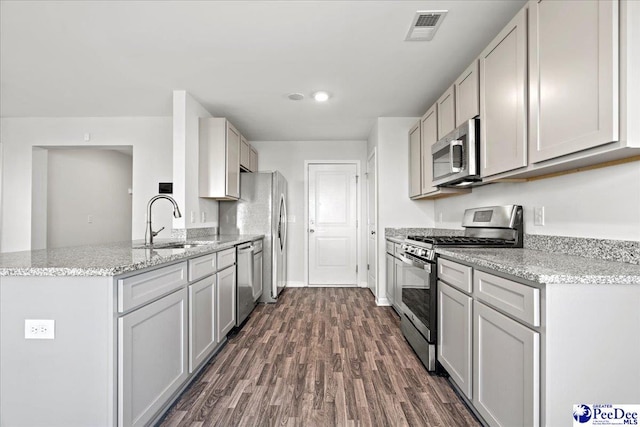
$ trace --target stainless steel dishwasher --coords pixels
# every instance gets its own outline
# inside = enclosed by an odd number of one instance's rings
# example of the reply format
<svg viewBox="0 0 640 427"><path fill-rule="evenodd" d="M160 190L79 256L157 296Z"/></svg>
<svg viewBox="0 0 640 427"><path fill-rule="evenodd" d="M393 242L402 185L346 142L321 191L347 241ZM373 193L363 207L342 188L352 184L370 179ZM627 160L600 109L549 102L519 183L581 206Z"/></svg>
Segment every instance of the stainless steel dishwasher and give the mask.
<svg viewBox="0 0 640 427"><path fill-rule="evenodd" d="M252 242L238 246L237 251L237 261L236 265L237 271L237 284L236 307L236 326L240 326L246 319L252 311L256 303L253 295L254 269L254 247Z"/></svg>

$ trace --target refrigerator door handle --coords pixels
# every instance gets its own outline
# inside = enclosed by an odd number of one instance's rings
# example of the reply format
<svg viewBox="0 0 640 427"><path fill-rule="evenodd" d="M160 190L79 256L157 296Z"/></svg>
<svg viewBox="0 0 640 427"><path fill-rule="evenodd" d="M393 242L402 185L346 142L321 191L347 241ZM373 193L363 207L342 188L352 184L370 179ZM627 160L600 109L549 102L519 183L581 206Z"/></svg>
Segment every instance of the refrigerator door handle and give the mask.
<svg viewBox="0 0 640 427"><path fill-rule="evenodd" d="M283 215L282 219L284 232L283 231L282 242L282 249L284 252L284 248L286 244L287 230L288 225L287 222L287 213L286 200L283 194L282 196L282 203Z"/></svg>

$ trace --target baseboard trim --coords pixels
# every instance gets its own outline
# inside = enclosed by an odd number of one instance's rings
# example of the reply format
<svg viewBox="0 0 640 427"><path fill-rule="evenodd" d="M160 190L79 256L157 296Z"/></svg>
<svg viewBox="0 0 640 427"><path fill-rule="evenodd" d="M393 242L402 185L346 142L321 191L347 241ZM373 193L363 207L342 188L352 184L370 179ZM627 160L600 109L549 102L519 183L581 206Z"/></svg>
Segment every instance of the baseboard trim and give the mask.
<svg viewBox="0 0 640 427"><path fill-rule="evenodd" d="M376 299L376 305L381 306L390 306L392 305L389 300L385 297L381 297Z"/></svg>
<svg viewBox="0 0 640 427"><path fill-rule="evenodd" d="M307 286L304 282L298 281L289 281L286 286L289 287L295 288L298 287L307 287Z"/></svg>

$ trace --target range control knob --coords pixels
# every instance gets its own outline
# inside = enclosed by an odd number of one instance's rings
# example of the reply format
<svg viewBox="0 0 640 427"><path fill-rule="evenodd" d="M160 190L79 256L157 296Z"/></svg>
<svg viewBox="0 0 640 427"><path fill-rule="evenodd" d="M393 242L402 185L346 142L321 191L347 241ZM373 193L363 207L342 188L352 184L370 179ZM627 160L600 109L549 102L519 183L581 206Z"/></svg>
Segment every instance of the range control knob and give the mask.
<svg viewBox="0 0 640 427"><path fill-rule="evenodd" d="M427 253L426 249L420 249L418 253L418 256L424 257Z"/></svg>

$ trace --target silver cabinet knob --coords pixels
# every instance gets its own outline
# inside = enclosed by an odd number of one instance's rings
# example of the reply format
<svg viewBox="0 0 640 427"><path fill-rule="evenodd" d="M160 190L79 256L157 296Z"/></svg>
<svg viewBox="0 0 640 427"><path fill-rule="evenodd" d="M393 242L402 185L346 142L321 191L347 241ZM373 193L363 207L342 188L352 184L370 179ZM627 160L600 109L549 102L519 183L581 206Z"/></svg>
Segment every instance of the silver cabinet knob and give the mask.
<svg viewBox="0 0 640 427"><path fill-rule="evenodd" d="M316 231L312 229L309 230L310 233L314 233Z"/></svg>
<svg viewBox="0 0 640 427"><path fill-rule="evenodd" d="M376 233L376 231L371 231L370 233L371 235L375 235Z"/></svg>

